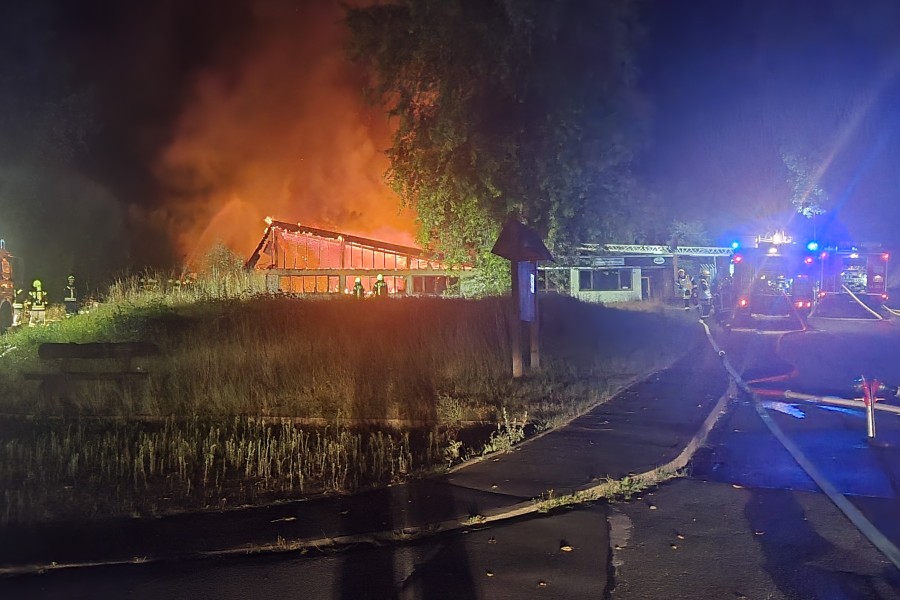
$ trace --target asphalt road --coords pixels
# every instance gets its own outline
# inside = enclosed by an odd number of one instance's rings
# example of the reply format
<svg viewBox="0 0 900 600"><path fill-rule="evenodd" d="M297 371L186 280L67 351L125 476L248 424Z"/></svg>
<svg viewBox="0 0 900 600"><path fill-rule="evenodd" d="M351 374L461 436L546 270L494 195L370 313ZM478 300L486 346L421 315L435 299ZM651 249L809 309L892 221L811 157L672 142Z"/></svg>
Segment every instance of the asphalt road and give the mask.
<svg viewBox="0 0 900 600"><path fill-rule="evenodd" d="M355 546L336 550L66 570L0 580L0 598L273 598L559 598L900 599L900 571L884 557L817 487L764 424L749 397L736 397L691 466L690 475L630 498L596 503L429 538L415 543ZM900 417L878 413L881 447L867 443L861 411L787 402L777 397L777 390L852 395L852 380L860 374L900 382L900 328L892 322L813 319L811 331L783 333L790 328L778 323L777 333L719 332L719 339L735 367L765 394L767 413L844 495L889 537L900 544L898 489L900 462ZM533 450L511 454L509 460L525 458L520 476L498 481L484 466L465 476L474 491L500 486L516 496L552 487L535 475L537 468L576 468L558 457L540 455ZM697 379L722 377L721 366L698 357L697 368L677 380L645 389L687 409L696 408L689 389L697 389ZM618 445L610 443L581 473L585 481L600 476ZM563 458L583 434L576 431L550 446ZM623 440L619 452L634 453L636 447ZM632 419L644 418L637 405ZM602 420L585 426L602 428ZM656 428L678 427L662 422Z"/></svg>

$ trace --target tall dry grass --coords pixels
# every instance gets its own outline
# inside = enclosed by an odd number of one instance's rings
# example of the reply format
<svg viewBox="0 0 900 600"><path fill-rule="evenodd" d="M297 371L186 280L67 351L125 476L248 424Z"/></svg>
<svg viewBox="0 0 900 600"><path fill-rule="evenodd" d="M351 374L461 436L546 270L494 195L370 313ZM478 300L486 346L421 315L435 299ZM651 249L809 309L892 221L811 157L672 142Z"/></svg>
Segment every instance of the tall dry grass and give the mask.
<svg viewBox="0 0 900 600"><path fill-rule="evenodd" d="M146 273L114 284L107 300L90 313L43 327L18 330L5 337L0 354L0 450L0 519L6 522L60 518L80 514L154 514L168 510L211 507L377 485L519 441L527 427L550 427L607 398L617 385L642 372L665 364L684 351L694 332L692 319L659 309L638 312L585 304L566 297L541 298L542 369L513 381L508 336L511 320L508 299L410 298L369 299L276 297L262 294L256 273L230 272L187 279ZM135 362L150 374L123 389L114 382L78 382L61 397L41 399L36 383L23 380L22 373L50 368L37 360L37 345L50 341L82 342L148 340L162 348L161 357ZM475 441L464 431L474 421L490 423ZM410 442L412 424L422 427Z"/></svg>

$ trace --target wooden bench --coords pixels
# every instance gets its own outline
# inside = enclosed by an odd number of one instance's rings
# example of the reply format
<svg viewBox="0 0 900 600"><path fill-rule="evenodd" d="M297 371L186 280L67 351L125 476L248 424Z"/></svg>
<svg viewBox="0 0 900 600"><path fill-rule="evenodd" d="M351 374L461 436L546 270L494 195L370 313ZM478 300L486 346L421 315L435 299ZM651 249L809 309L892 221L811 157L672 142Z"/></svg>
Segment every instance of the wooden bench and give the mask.
<svg viewBox="0 0 900 600"><path fill-rule="evenodd" d="M43 401L52 401L56 399L68 401L72 384L79 381L112 381L118 383L124 395L128 390L128 380L147 378L149 371L142 365L135 365L133 360L157 356L161 353L155 344L147 342L119 342L115 343L42 343L38 349L38 356L43 362L56 366L54 371L29 372L23 374L24 379L40 381L40 393Z"/></svg>

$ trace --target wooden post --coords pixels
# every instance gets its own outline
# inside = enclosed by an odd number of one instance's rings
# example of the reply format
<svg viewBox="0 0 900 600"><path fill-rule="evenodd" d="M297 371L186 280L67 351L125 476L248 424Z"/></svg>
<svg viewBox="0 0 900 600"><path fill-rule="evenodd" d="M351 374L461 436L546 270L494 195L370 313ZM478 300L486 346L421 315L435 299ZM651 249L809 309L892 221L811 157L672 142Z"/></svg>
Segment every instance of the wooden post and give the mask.
<svg viewBox="0 0 900 600"><path fill-rule="evenodd" d="M511 261L512 285L512 295L513 311L511 329L512 373L513 371L513 378L520 378L523 374L522 345L522 323L520 317L519 292L518 269L518 261Z"/></svg>
<svg viewBox="0 0 900 600"><path fill-rule="evenodd" d="M529 324L530 340L530 369L535 370L540 369L540 355L539 332L540 315L539 300L539 296L536 288L534 300L534 320Z"/></svg>

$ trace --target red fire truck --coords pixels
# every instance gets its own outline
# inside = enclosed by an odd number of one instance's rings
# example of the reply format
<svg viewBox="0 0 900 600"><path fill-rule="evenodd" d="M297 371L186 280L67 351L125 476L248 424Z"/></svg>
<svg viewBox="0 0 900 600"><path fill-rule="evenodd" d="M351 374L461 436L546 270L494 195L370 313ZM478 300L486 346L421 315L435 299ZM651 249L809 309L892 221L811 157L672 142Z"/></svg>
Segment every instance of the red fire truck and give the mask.
<svg viewBox="0 0 900 600"><path fill-rule="evenodd" d="M819 304L819 309L834 310L845 302L861 301L876 312L887 299L889 254L876 247L832 246L821 249L815 241L804 245L795 243L787 236L783 234L757 239L753 246L735 250L732 259L733 270L734 316L737 321L755 315L807 315Z"/></svg>
<svg viewBox="0 0 900 600"><path fill-rule="evenodd" d="M830 295L846 294L854 296L871 308L876 309L888 299L887 290L887 281L889 254L877 247L827 247L817 257L820 264L819 271L819 298L825 298Z"/></svg>
<svg viewBox="0 0 900 600"><path fill-rule="evenodd" d="M738 322L754 315L785 316L797 313L804 315L810 312L815 301L818 278L816 259L812 252L783 235L756 238L754 247L736 248L732 257L733 279L734 317Z"/></svg>

